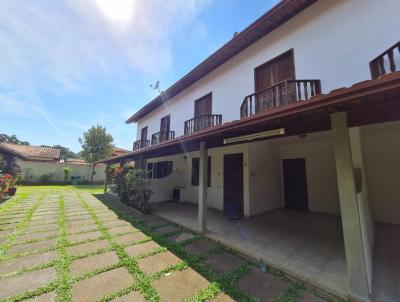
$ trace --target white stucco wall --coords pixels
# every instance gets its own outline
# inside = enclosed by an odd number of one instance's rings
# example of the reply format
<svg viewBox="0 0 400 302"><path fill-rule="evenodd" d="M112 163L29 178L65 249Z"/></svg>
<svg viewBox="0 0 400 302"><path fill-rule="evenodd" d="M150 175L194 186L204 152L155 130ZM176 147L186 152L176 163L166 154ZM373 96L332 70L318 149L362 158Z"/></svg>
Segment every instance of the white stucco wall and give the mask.
<svg viewBox="0 0 400 302"><path fill-rule="evenodd" d="M44 162L24 161L18 160L17 162L21 169L23 181L30 182L39 182L42 175L47 175L52 174L51 181L60 182L64 182L64 174L62 168L67 166L72 169L70 176L81 176L81 180L90 180L91 176L92 166L90 165L85 165L69 163L48 163ZM95 169L95 173L93 181L97 182L105 180L104 165L97 165Z"/></svg>
<svg viewBox="0 0 400 302"><path fill-rule="evenodd" d="M363 138L364 156L368 187L368 197L370 201L372 215L374 220L389 223L400 224L400 155L400 122L391 122L388 123L363 127Z"/></svg>
<svg viewBox="0 0 400 302"><path fill-rule="evenodd" d="M182 135L184 130L184 121L193 117L195 100L210 92L213 92L213 114L223 114L223 122L239 119L240 107L245 96L254 92L254 68L290 49L294 49L296 79L308 79L312 78L321 79L323 93L340 87L349 86L358 81L370 79L369 61L399 40L397 30L400 26L400 19L398 15L400 4L398 0L337 0L333 1L319 1L309 8L251 46L170 100L164 105L142 119L138 124L138 139L142 127L148 126L148 140L152 134L158 132L160 127L160 117L171 114L171 130L176 131L176 136Z"/></svg>
<svg viewBox="0 0 400 302"><path fill-rule="evenodd" d="M166 160L173 160L173 173L166 177L161 179L152 179L151 182L153 193L150 202L158 202L172 199L172 189L175 187L181 187L181 201L194 203L198 204L198 186L191 186L192 158L199 157L199 152L190 152L185 154L187 155L187 162L184 161L184 154L167 157L149 159L148 162L156 162ZM211 185L208 189L207 193L208 197L208 207L223 210L223 158L224 154L243 153L243 166L244 198L244 214L249 217L249 187L248 152L248 148L247 144L242 144L221 148L208 149L208 154L211 158Z"/></svg>

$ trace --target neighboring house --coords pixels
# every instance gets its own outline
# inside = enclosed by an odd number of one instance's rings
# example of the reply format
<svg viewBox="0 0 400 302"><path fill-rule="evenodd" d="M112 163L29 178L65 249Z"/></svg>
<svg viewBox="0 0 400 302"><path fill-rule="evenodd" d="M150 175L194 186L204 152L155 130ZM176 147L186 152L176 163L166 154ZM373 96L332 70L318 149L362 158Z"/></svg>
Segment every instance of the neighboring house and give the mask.
<svg viewBox="0 0 400 302"><path fill-rule="evenodd" d="M26 145L5 143L0 143L0 150L13 153L18 157L27 161L44 162L52 162L56 163L60 161L60 152L61 152L60 148L47 147L41 146Z"/></svg>
<svg viewBox="0 0 400 302"><path fill-rule="evenodd" d="M131 151L121 148L117 147L113 147L112 156L112 157L117 156L121 156L126 154L130 152Z"/></svg>
<svg viewBox="0 0 400 302"><path fill-rule="evenodd" d="M154 208L155 213L197 230L236 249L328 291L358 301L400 301L400 185L400 71L399 0L349 0L328 1L302 0L283 0L233 38L182 78L128 119L127 123L137 123L137 135L132 152L103 161L108 164L135 160L138 165L151 171ZM178 203L163 203L173 199L182 201Z"/></svg>
<svg viewBox="0 0 400 302"><path fill-rule="evenodd" d="M77 159L70 159L64 162L60 161L60 154L61 150L59 148L25 145L21 145L5 143L0 143L0 154L4 154L8 156L12 156L17 158L16 162L21 169L22 178L22 182L27 184L44 182L47 183L59 183L64 182L64 178L63 167L70 167L71 171L70 175L79 177L81 181L85 181L86 182L90 180L92 169L92 164L87 163L83 160ZM105 179L104 165L96 165L94 180L96 182L103 182Z"/></svg>

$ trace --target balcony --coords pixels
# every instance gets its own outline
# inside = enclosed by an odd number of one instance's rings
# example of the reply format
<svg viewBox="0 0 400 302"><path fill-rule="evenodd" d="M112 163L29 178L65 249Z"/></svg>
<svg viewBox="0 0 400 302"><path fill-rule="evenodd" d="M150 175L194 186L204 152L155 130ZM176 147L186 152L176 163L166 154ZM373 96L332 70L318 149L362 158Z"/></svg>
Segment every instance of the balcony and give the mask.
<svg viewBox="0 0 400 302"><path fill-rule="evenodd" d="M372 79L376 79L385 74L391 72L400 71L400 42L397 43L381 54L369 63L371 75ZM397 61L397 66L396 64Z"/></svg>
<svg viewBox="0 0 400 302"><path fill-rule="evenodd" d="M133 143L133 151L147 147L150 145L150 141L148 140L138 140Z"/></svg>
<svg viewBox="0 0 400 302"><path fill-rule="evenodd" d="M175 138L175 131L166 131L164 132L158 132L152 135L151 144L152 145L154 145L160 143L164 141L170 140Z"/></svg>
<svg viewBox="0 0 400 302"><path fill-rule="evenodd" d="M217 126L222 124L222 115L218 114L211 114L209 115L203 115L193 118L189 120L185 121L184 128L184 133L185 135L189 135L194 133L208 128Z"/></svg>
<svg viewBox="0 0 400 302"><path fill-rule="evenodd" d="M240 109L241 114L241 118L248 117L257 114L279 107L291 104L300 101L308 101L311 97L321 93L321 85L320 80L287 80L289 81L284 81L265 89L259 91L245 97Z"/></svg>

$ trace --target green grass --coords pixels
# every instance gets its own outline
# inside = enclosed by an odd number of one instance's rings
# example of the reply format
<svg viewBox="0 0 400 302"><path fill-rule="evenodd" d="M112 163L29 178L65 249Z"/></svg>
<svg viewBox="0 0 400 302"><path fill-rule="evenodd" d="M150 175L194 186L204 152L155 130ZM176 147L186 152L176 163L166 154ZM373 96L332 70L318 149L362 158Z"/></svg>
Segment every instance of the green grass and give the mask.
<svg viewBox="0 0 400 302"><path fill-rule="evenodd" d="M85 192L96 193L101 193L105 190L103 185L75 185L77 186L69 185L47 185L29 186L21 185L18 186L17 195L24 194L51 193Z"/></svg>
<svg viewBox="0 0 400 302"><path fill-rule="evenodd" d="M63 196L60 196L59 205L59 225L60 229L57 244L58 257L57 257L55 266L57 275L57 281L58 285L56 293L58 302L64 302L71 301L72 297L72 278L70 273L71 267L71 260L68 251L69 244L68 237L68 230L67 226L65 209Z"/></svg>

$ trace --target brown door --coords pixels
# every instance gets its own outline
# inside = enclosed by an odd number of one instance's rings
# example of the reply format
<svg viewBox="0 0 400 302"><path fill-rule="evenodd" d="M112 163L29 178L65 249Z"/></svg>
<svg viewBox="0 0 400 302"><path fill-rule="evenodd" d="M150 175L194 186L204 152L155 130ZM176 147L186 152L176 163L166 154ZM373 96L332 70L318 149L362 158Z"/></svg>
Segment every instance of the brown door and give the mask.
<svg viewBox="0 0 400 302"><path fill-rule="evenodd" d="M228 215L230 219L238 219L243 216L243 153L235 154L224 155L224 212Z"/></svg>
<svg viewBox="0 0 400 302"><path fill-rule="evenodd" d="M195 131L197 131L205 129L209 127L211 122L211 117L209 117L212 113L212 95L211 93L195 101L194 110L195 123L194 124Z"/></svg>
<svg viewBox="0 0 400 302"><path fill-rule="evenodd" d="M164 141L169 139L170 127L170 115L164 116L166 117L161 118L160 127L160 142Z"/></svg>
<svg viewBox="0 0 400 302"><path fill-rule="evenodd" d="M306 167L304 158L300 158L298 159L287 159L283 160L283 176L284 184L285 204L286 208L305 211L308 211L308 195L307 188Z"/></svg>
<svg viewBox="0 0 400 302"><path fill-rule="evenodd" d="M255 69L255 90L257 92L275 85L283 81L295 79L293 51L289 51ZM288 92L280 86L262 93L257 96L256 103L256 108L257 112L263 111L273 107L281 105L286 99ZM296 89L289 89L294 91ZM289 92L291 95L292 91Z"/></svg>

